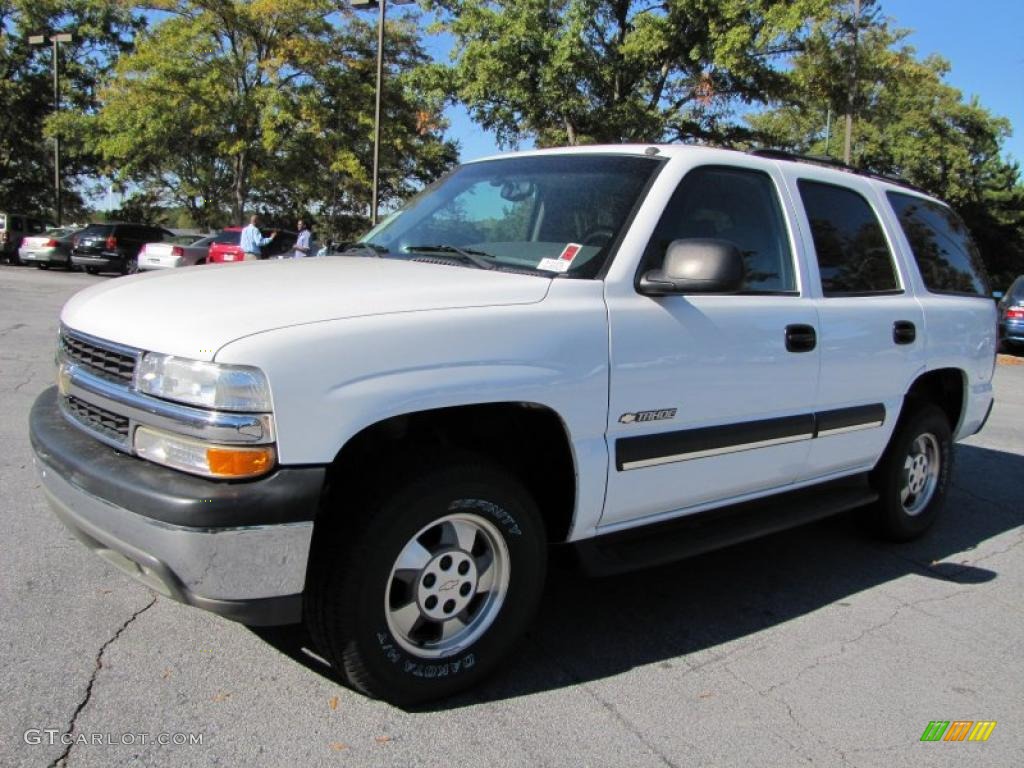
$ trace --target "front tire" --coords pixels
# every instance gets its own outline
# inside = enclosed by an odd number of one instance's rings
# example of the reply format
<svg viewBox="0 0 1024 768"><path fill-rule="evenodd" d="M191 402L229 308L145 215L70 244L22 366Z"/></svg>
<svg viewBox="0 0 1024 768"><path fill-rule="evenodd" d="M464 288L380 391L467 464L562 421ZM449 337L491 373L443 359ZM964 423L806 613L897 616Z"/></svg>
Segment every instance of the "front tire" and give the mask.
<svg viewBox="0 0 1024 768"><path fill-rule="evenodd" d="M886 450L871 476L872 483L880 497L871 510L871 522L875 532L884 538L895 541L907 541L919 537L932 526L944 505L951 477L953 456L951 429L945 413L933 404L908 404L906 413L899 422Z"/></svg>
<svg viewBox="0 0 1024 768"><path fill-rule="evenodd" d="M476 684L500 663L530 622L542 590L546 568L546 542L544 525L532 498L515 479L497 467L473 461L426 469L376 501L346 505L350 508L324 511L334 516L318 524L306 594L305 617L316 645L345 682L369 695L403 706L455 694Z"/></svg>

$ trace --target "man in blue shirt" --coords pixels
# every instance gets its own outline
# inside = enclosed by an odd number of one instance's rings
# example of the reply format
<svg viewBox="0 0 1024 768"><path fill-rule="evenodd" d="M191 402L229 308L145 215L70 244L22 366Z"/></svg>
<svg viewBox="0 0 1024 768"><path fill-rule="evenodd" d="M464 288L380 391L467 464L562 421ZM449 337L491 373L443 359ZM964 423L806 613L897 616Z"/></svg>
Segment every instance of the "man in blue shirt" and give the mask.
<svg viewBox="0 0 1024 768"><path fill-rule="evenodd" d="M244 260L259 259L261 256L262 248L271 242L276 236L277 232L275 230L269 237L263 237L259 227L259 216L254 214L250 220L250 225L244 228L241 233L240 244Z"/></svg>

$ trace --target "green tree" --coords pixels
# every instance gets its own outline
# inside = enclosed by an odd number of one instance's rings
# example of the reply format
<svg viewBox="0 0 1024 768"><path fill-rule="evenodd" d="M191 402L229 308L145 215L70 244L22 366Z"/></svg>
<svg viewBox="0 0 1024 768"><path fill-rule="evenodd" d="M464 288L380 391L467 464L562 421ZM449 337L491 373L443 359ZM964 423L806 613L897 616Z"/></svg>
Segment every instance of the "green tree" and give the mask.
<svg viewBox="0 0 1024 768"><path fill-rule="evenodd" d="M163 193L169 204L184 206L199 226L242 221L247 210L258 208L272 217L289 218L300 211L347 221L348 231L361 225L367 209L372 144L375 42L373 28L345 10L339 15L328 0L163 0L163 17L138 39L135 50L122 58L101 92L102 111L80 128L120 178ZM425 61L412 21L397 21L389 28L389 77L383 153L383 200L408 193L412 186L432 180L455 160L455 146L443 140L441 125L417 128L417 115L438 113L441 103L414 95L406 82L408 72Z"/></svg>
<svg viewBox="0 0 1024 768"><path fill-rule="evenodd" d="M720 142L733 142L745 134L733 118L736 106L762 103L778 93L785 80L779 69L785 54L798 47L807 20L827 13L828 0L667 0L657 3L628 0L446 0L435 4L440 7L437 28L454 36L453 65L434 69L434 84L466 104L472 116L506 145L531 137L540 144L699 139Z"/></svg>
<svg viewBox="0 0 1024 768"><path fill-rule="evenodd" d="M143 24L127 5L111 0L0 0L0 128L0 209L52 214L54 208L52 144L43 129L53 117L52 48L28 45L29 34L73 31L76 40L61 47L62 108L79 115L96 109L95 87L121 52L130 46L133 33ZM96 172L98 157L71 141L62 156L63 186L62 202L66 212L81 213L82 201L74 182Z"/></svg>
<svg viewBox="0 0 1024 768"><path fill-rule="evenodd" d="M847 109L853 84L854 125L852 145L852 164L878 172L902 177L953 205L960 212L977 240L996 284L1002 284L1010 275L1024 271L1024 193L1017 164L1002 158L1002 145L1011 132L1008 120L992 115L976 98L966 102L960 92L944 81L950 65L938 55L921 58L904 41L908 32L893 28L869 0L859 23L856 51L852 45L850 3L833 18L816 26L791 64L786 102L747 119L760 144L815 155L841 157L843 145L841 117Z"/></svg>

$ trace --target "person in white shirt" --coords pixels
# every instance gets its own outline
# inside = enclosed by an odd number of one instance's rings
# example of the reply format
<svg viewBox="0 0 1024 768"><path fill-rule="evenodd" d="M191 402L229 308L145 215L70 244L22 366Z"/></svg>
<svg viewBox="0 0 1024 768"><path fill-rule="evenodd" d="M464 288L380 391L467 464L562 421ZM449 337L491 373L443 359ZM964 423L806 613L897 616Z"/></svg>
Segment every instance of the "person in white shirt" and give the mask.
<svg viewBox="0 0 1024 768"><path fill-rule="evenodd" d="M298 236L294 248L293 258L303 258L311 255L311 231L304 220L300 219L298 222Z"/></svg>

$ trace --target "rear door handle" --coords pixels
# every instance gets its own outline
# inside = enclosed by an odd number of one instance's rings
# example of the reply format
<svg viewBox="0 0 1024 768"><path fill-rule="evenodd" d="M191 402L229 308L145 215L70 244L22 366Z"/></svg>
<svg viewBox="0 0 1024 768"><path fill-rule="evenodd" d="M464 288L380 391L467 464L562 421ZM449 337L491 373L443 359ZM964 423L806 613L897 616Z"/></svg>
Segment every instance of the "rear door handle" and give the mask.
<svg viewBox="0 0 1024 768"><path fill-rule="evenodd" d="M799 353L811 351L816 347L816 332L813 326L802 324L787 325L785 331L785 340L787 352Z"/></svg>
<svg viewBox="0 0 1024 768"><path fill-rule="evenodd" d="M893 325L893 341L898 345L903 345L912 344L916 339L916 328L914 323L909 321L896 321Z"/></svg>

